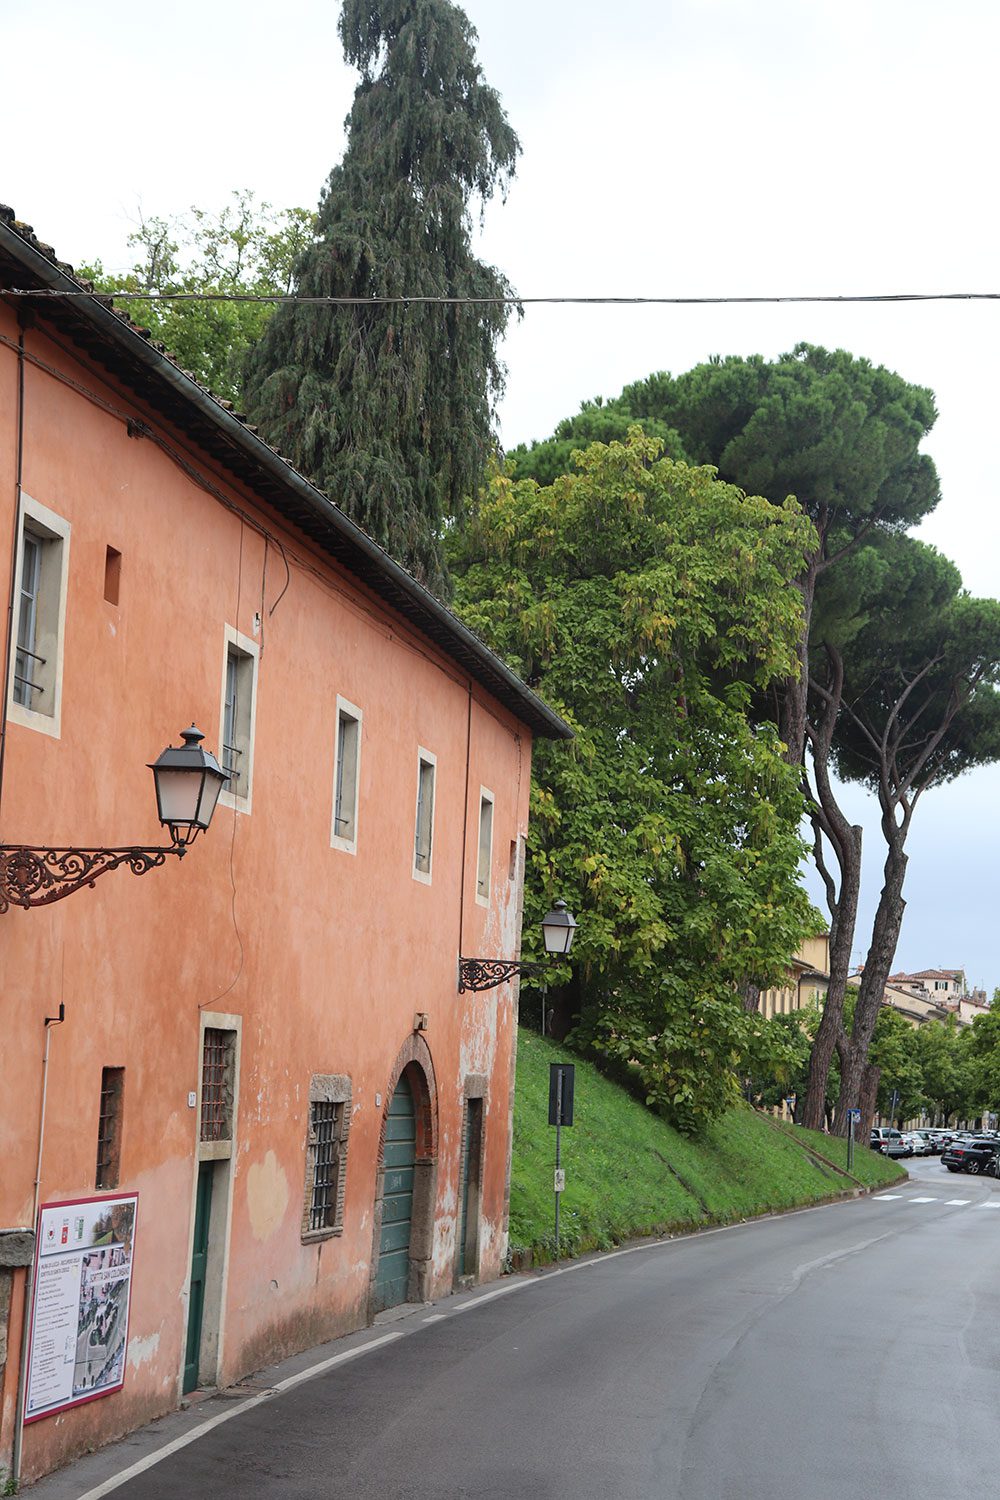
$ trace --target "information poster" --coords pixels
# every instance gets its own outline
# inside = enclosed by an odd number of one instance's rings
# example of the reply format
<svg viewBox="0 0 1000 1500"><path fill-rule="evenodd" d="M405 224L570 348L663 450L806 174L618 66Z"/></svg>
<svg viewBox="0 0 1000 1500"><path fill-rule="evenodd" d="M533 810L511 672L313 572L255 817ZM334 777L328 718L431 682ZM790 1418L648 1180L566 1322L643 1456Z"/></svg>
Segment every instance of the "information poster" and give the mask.
<svg viewBox="0 0 1000 1500"><path fill-rule="evenodd" d="M39 1218L25 1412L26 1423L121 1389L124 1377L138 1195L133 1194L42 1205Z"/></svg>

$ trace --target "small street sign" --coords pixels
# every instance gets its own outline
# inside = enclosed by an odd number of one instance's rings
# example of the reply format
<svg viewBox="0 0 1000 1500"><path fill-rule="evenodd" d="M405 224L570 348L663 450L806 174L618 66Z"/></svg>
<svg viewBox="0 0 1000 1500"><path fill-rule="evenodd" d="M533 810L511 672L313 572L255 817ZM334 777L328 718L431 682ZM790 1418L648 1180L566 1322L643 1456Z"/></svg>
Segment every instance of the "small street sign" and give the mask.
<svg viewBox="0 0 1000 1500"><path fill-rule="evenodd" d="M575 1064L561 1063L550 1063L549 1116L549 1125L554 1126L573 1126L573 1112Z"/></svg>
<svg viewBox="0 0 1000 1500"><path fill-rule="evenodd" d="M861 1112L859 1108L848 1110L848 1118L855 1122L859 1122L861 1117Z"/></svg>
<svg viewBox="0 0 1000 1500"><path fill-rule="evenodd" d="M555 1169L554 1174L554 1190L557 1194L563 1192L565 1188L565 1169Z"/></svg>

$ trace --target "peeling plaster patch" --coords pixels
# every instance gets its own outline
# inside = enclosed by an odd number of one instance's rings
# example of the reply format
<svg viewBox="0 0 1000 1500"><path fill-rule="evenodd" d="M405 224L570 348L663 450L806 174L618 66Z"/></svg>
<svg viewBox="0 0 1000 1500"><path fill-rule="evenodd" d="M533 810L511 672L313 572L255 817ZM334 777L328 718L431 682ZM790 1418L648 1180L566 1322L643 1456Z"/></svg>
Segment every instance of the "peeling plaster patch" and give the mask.
<svg viewBox="0 0 1000 1500"><path fill-rule="evenodd" d="M156 1332L145 1336L134 1336L129 1340L127 1360L129 1365L134 1368L138 1368L153 1358L157 1351L160 1340L160 1333Z"/></svg>
<svg viewBox="0 0 1000 1500"><path fill-rule="evenodd" d="M270 1237L280 1225L288 1206L289 1198L289 1188L286 1175L278 1163L274 1151L269 1149L262 1163L253 1163L247 1171L247 1202L252 1231L255 1239L261 1241Z"/></svg>

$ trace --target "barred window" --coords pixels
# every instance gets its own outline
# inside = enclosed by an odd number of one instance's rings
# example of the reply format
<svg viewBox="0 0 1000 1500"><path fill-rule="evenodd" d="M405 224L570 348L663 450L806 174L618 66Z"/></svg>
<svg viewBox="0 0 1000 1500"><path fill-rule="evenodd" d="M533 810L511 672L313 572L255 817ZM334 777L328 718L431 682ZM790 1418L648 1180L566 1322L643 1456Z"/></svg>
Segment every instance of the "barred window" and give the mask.
<svg viewBox="0 0 1000 1500"><path fill-rule="evenodd" d="M339 1120L343 1105L326 1101L311 1104L311 1131L314 1145L312 1199L309 1223L310 1231L333 1227L336 1215L337 1193L339 1170Z"/></svg>
<svg viewBox="0 0 1000 1500"><path fill-rule="evenodd" d="M350 1118L351 1080L346 1075L313 1075L310 1082L305 1191L302 1226L303 1241L318 1240L341 1232L343 1225L347 1140Z"/></svg>
<svg viewBox="0 0 1000 1500"><path fill-rule="evenodd" d="M200 1137L201 1141L224 1141L232 1139L232 1122L234 1085L235 1031L205 1027L203 1039Z"/></svg>
<svg viewBox="0 0 1000 1500"><path fill-rule="evenodd" d="M115 1188L119 1184L124 1080L124 1067L107 1067L102 1069L101 1090L100 1094L95 1185L98 1190Z"/></svg>

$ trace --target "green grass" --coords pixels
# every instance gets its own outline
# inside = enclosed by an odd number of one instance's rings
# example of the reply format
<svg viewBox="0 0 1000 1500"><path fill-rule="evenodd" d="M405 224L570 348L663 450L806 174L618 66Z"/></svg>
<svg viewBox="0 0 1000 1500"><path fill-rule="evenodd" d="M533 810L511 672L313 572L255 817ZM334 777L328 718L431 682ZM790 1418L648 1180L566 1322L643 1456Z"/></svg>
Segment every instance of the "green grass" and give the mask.
<svg viewBox="0 0 1000 1500"><path fill-rule="evenodd" d="M561 1206L560 1254L607 1248L623 1240L736 1220L820 1201L856 1187L889 1184L906 1175L895 1163L856 1145L852 1178L846 1174L846 1141L771 1120L743 1106L730 1112L696 1140L685 1138L590 1064L524 1028L519 1032L510 1211L510 1246L515 1258L528 1250L537 1262L553 1255L553 1179L555 1130L547 1124L549 1062L562 1060L576 1063L574 1126L562 1130L562 1163L567 1175Z"/></svg>

